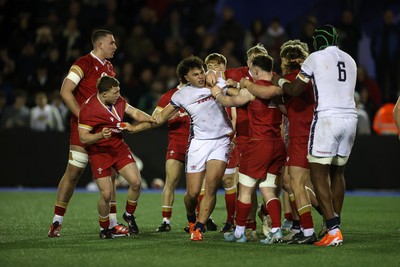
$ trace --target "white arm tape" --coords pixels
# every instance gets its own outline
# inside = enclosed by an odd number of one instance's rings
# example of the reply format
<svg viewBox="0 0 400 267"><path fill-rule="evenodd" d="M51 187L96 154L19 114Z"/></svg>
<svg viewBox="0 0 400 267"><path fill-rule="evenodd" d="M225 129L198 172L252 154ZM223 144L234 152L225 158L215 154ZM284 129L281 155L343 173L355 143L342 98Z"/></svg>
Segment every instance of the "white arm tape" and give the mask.
<svg viewBox="0 0 400 267"><path fill-rule="evenodd" d="M66 77L67 78L73 82L77 85L80 82L81 78L75 73L71 71L70 71Z"/></svg>

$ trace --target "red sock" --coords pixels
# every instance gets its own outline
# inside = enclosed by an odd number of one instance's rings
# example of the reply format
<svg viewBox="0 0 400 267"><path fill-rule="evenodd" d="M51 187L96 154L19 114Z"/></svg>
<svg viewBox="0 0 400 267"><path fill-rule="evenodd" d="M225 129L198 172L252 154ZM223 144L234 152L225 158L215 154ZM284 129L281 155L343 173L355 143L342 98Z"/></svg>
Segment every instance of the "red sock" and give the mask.
<svg viewBox="0 0 400 267"><path fill-rule="evenodd" d="M314 228L312 216L311 209L311 205L306 205L308 206L304 206L298 210L301 224L304 229L307 229Z"/></svg>
<svg viewBox="0 0 400 267"><path fill-rule="evenodd" d="M237 189L235 186L234 188L227 190L225 190L225 201L227 213L227 222L231 223L233 226L234 222L234 217L236 209L236 203Z"/></svg>
<svg viewBox="0 0 400 267"><path fill-rule="evenodd" d="M267 202L267 206L270 217L271 217L272 227L273 228L277 227L281 227L281 204L279 199L277 198L273 198Z"/></svg>
<svg viewBox="0 0 400 267"><path fill-rule="evenodd" d="M116 202L114 201L110 201L110 213L117 213L117 211Z"/></svg>
<svg viewBox="0 0 400 267"><path fill-rule="evenodd" d="M284 217L286 220L293 221L292 214L291 212L286 212L285 214L284 212Z"/></svg>
<svg viewBox="0 0 400 267"><path fill-rule="evenodd" d="M137 201L133 201L127 200L126 204L126 208L125 208L127 213L129 214L133 214L135 212L137 205Z"/></svg>
<svg viewBox="0 0 400 267"><path fill-rule="evenodd" d="M57 201L54 207L54 214L60 216L64 216L65 213L68 205L68 203L62 202Z"/></svg>
<svg viewBox="0 0 400 267"><path fill-rule="evenodd" d="M104 229L108 229L110 224L109 217L110 216L105 217L101 217L99 214L99 221L100 227Z"/></svg>
<svg viewBox="0 0 400 267"><path fill-rule="evenodd" d="M246 224L247 218L250 212L252 204L250 203L243 203L238 200L237 199L236 206L236 225L241 226L246 226Z"/></svg>
<svg viewBox="0 0 400 267"><path fill-rule="evenodd" d="M167 219L171 218L172 214L172 207L170 206L162 206L162 217L165 218L169 218Z"/></svg>

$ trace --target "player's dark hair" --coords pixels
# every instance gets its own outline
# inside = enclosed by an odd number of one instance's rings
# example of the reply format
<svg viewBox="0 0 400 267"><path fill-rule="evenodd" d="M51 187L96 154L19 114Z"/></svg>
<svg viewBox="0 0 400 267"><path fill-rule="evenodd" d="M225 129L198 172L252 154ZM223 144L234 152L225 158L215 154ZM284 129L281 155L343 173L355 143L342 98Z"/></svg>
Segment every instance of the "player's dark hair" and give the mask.
<svg viewBox="0 0 400 267"><path fill-rule="evenodd" d="M204 69L204 63L201 58L192 55L184 59L178 64L176 72L179 79L181 81L185 84L189 82L185 79L185 77L191 69Z"/></svg>
<svg viewBox="0 0 400 267"><path fill-rule="evenodd" d="M313 46L316 52L317 51L322 50L329 46L337 46L338 44L338 40L339 36L337 30L331 25L328 24L315 29L313 36Z"/></svg>
<svg viewBox="0 0 400 267"><path fill-rule="evenodd" d="M99 94L100 93L106 92L109 90L113 87L115 87L119 86L120 83L119 82L116 78L109 76L105 75L105 76L100 77L97 82L97 86Z"/></svg>
<svg viewBox="0 0 400 267"><path fill-rule="evenodd" d="M113 35L112 32L111 32L107 30L101 29L99 29L95 31L92 36L92 41L93 47L95 43L101 38L103 38L107 36L108 35Z"/></svg>
<svg viewBox="0 0 400 267"><path fill-rule="evenodd" d="M256 66L262 69L263 71L272 72L273 63L273 59L271 56L267 55L265 55L255 56L252 62L252 66Z"/></svg>

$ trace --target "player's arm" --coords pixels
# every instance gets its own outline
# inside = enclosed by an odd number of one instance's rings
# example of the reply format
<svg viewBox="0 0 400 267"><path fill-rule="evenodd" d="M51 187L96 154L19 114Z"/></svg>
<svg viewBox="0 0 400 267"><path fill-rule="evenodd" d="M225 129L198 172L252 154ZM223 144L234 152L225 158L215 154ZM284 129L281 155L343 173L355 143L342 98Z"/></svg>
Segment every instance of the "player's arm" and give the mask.
<svg viewBox="0 0 400 267"><path fill-rule="evenodd" d="M244 105L250 101L254 99L254 95L253 95L247 90L246 89L240 90L238 95L234 96L228 96L223 94L221 88L217 87L219 86L213 86L215 87L211 88L211 92L216 101L217 101L226 107L235 107Z"/></svg>
<svg viewBox="0 0 400 267"><path fill-rule="evenodd" d="M399 131L400 131L400 96L397 101L393 110L393 118L394 116L395 123ZM400 140L400 136L399 134L399 138Z"/></svg>
<svg viewBox="0 0 400 267"><path fill-rule="evenodd" d="M310 80L309 78L304 76L303 74L299 73L294 81L290 82L290 81L283 78L278 75L274 75L272 79L272 83L279 86L283 91L285 93L292 96L297 96L301 94L306 87Z"/></svg>
<svg viewBox="0 0 400 267"><path fill-rule="evenodd" d="M281 88L275 85L265 86L254 83L247 79L243 78L242 78L240 82L241 89L242 88L247 88L251 93L257 97L264 99L270 99L283 94L283 92Z"/></svg>
<svg viewBox="0 0 400 267"><path fill-rule="evenodd" d="M70 79L68 75L64 80L61 87L60 92L60 94L64 102L70 111L77 117L79 117L80 107L75 98L73 94L73 92L75 89L77 85L77 83L76 83Z"/></svg>
<svg viewBox="0 0 400 267"><path fill-rule="evenodd" d="M176 108L170 104L169 104L164 108L163 108L161 112L157 112L155 115L153 111L153 118L155 119L156 123L160 124L160 125L164 123L168 120L172 118L179 110L179 108Z"/></svg>
<svg viewBox="0 0 400 267"><path fill-rule="evenodd" d="M133 119L138 122L154 122L154 120L152 116L151 116L145 112L132 106L128 104L127 105L127 109L126 107L125 113Z"/></svg>
<svg viewBox="0 0 400 267"><path fill-rule="evenodd" d="M104 138L106 139L111 137L111 130L108 128L103 128L101 132L95 133L91 133L91 128L85 125L79 124L79 126L78 128L80 141L84 144L88 145L93 144Z"/></svg>

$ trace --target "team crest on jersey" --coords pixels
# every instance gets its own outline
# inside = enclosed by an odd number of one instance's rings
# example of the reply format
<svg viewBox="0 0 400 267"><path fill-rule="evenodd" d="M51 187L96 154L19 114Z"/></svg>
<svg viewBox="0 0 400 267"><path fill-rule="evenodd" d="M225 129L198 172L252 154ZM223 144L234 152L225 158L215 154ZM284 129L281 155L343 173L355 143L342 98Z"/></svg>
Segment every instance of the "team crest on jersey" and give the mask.
<svg viewBox="0 0 400 267"><path fill-rule="evenodd" d="M110 119L113 123L114 119L113 116L112 118L111 116Z"/></svg>
<svg viewBox="0 0 400 267"><path fill-rule="evenodd" d="M98 71L98 67L96 65L95 67L96 71Z"/></svg>
<svg viewBox="0 0 400 267"><path fill-rule="evenodd" d="M98 168L97 170L99 174L102 174L103 169L102 168Z"/></svg>

